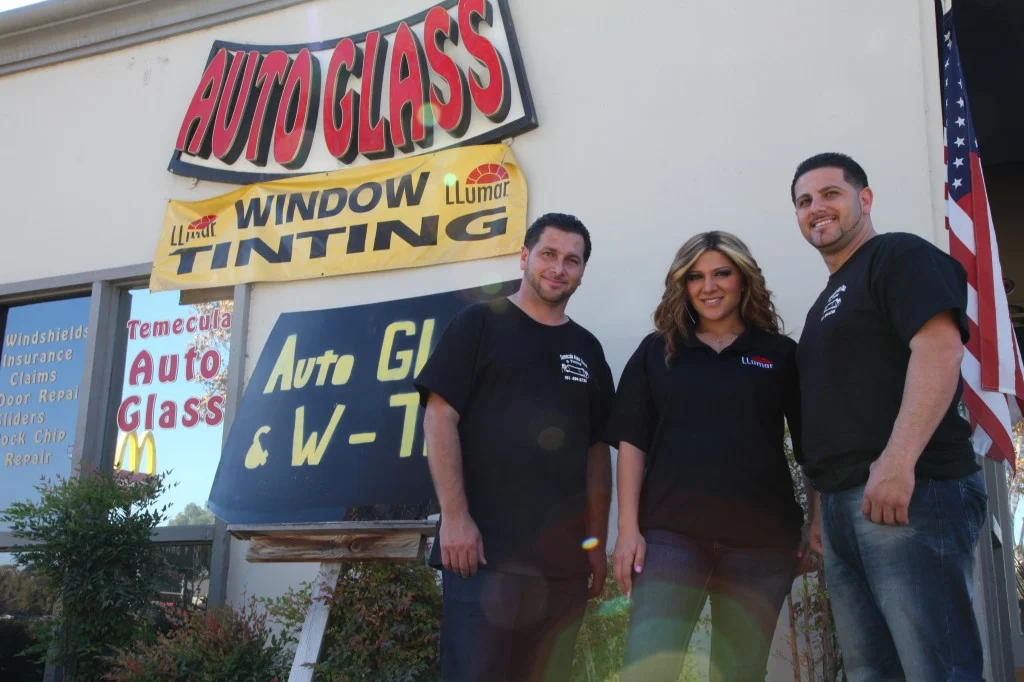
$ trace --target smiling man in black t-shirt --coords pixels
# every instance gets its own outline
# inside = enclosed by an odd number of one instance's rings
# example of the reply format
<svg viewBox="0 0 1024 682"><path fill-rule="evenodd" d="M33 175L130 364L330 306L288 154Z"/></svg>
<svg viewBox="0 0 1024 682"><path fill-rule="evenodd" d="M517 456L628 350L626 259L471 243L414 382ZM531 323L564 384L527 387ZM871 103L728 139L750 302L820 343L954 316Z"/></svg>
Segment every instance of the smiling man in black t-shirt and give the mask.
<svg viewBox="0 0 1024 682"><path fill-rule="evenodd" d="M820 154L801 163L790 189L802 235L818 250L830 272L828 283L808 313L797 353L802 398L804 470L821 496L812 526L812 547L824 547L826 575L846 672L850 680L982 680L981 639L971 604L974 554L986 508L986 497L970 440L970 425L957 413L962 387L960 364L968 334L966 276L960 264L922 238L906 233L875 234L871 220L873 195L862 167L844 154Z"/></svg>
<svg viewBox="0 0 1024 682"><path fill-rule="evenodd" d="M521 256L522 284L513 296L466 307L449 325L416 382L426 409L424 425L430 466L442 513L430 564L443 569L444 606L441 639L441 679L445 682L509 682L570 679L575 638L589 597L599 594L606 578L605 550L611 489L610 454L601 440L614 391L613 381L600 344L595 337L564 314L568 300L580 284L591 249L589 233L577 218L562 214L546 214L528 228Z"/></svg>

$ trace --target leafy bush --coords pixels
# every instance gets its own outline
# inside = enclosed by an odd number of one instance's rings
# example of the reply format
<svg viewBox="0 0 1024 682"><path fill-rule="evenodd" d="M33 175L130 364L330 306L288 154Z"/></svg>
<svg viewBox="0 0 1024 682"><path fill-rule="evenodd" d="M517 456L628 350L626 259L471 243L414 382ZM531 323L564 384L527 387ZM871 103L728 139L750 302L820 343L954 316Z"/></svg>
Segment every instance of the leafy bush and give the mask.
<svg viewBox="0 0 1024 682"><path fill-rule="evenodd" d="M317 680L336 682L425 682L439 679L439 640L441 617L441 595L436 572L421 563L359 563L344 566L336 588L317 597L331 607L320 663L315 667ZM629 621L629 602L613 578L609 578L600 597L590 602L576 642L572 682L617 682L622 664ZM291 589L281 597L261 600L273 620L282 626L292 640L299 632L312 599L310 583L304 583L297 589ZM706 673L707 652L702 650L695 656L687 656L679 679L684 681L701 679L700 666ZM707 633L710 624L702 619L696 631ZM143 678L133 679L129 682L143 682Z"/></svg>
<svg viewBox="0 0 1024 682"><path fill-rule="evenodd" d="M421 562L409 563L351 563L343 566L336 588L314 598L330 605L330 616L325 634L321 661L316 667L317 679L338 682L432 682L439 678L439 639L441 616L441 592L436 580L436 573ZM264 601L269 613L290 635L298 632L313 597L308 583L276 599Z"/></svg>
<svg viewBox="0 0 1024 682"><path fill-rule="evenodd" d="M0 516L16 538L34 543L12 549L17 564L28 569L51 588L61 607L34 652L43 655L51 648L54 662L64 663L67 681L102 680L115 648L137 639L144 630L147 612L155 592L155 585L167 567L150 535L163 520L163 509L155 509L155 500L164 490L163 475L136 480L118 476L112 477L91 473L78 478L47 480L35 486L39 500L12 503Z"/></svg>
<svg viewBox="0 0 1024 682"><path fill-rule="evenodd" d="M267 624L267 614L259 609L255 598L250 598L236 611L229 607L197 611L168 610L168 616L174 627L166 633L157 635L155 644L140 644L120 652L114 661L113 670L108 679L114 682L263 682L286 678L293 654L291 637L275 635Z"/></svg>
<svg viewBox="0 0 1024 682"><path fill-rule="evenodd" d="M336 588L317 597L331 607L320 663L315 667L317 680L337 682L422 682L437 680L439 676L439 640L441 616L441 593L435 572L420 563L406 564L349 564L343 568ZM629 620L629 602L613 578L609 578L600 597L590 602L576 644L572 682L616 682L622 665ZM261 600L273 620L281 625L291 638L298 634L312 600L310 583L306 583L278 598ZM706 651L687 658L679 680L700 680L700 665L706 670ZM697 632L708 632L709 623L701 621Z"/></svg>
<svg viewBox="0 0 1024 682"><path fill-rule="evenodd" d="M0 567L0 616L5 615L19 617L41 617L50 615L53 611L54 601L52 592L44 582L29 571L19 569L15 566L6 565Z"/></svg>
<svg viewBox="0 0 1024 682"><path fill-rule="evenodd" d="M17 619L0 620L0 680L15 680L20 681L39 680L43 678L44 668L41 662L21 653L38 644L34 629L29 621L25 619Z"/></svg>

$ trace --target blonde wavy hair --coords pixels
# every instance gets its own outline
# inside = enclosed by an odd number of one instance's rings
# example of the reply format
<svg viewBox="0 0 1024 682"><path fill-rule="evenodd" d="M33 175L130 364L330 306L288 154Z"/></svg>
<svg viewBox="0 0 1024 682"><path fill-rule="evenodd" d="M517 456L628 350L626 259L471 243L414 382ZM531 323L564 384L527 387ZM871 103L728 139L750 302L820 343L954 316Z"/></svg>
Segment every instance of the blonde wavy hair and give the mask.
<svg viewBox="0 0 1024 682"><path fill-rule="evenodd" d="M689 337L696 326L696 314L689 304L686 285L686 276L697 260L707 251L717 251L730 260L739 271L743 282L743 292L739 312L744 321L767 333L774 334L782 333L784 323L776 310L772 298L772 293L767 287L761 270L746 244L735 235L717 230L698 234L686 241L677 252L665 280L665 289L661 301L654 314L654 324L666 347L666 365L670 364L676 357L678 345Z"/></svg>

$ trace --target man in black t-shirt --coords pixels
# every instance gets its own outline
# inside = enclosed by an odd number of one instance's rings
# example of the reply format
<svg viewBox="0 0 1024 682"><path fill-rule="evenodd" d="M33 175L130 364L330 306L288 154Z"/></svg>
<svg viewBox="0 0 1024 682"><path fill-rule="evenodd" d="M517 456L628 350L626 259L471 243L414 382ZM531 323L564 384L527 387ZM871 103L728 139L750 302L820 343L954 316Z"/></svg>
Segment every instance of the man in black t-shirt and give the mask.
<svg viewBox="0 0 1024 682"><path fill-rule="evenodd" d="M966 274L956 261L922 238L906 233L875 234L871 219L873 195L862 167L844 154L820 154L801 163L790 186L799 226L806 240L820 252L830 273L828 283L808 313L797 353L802 399L803 469L821 496L812 520L811 547L824 550L826 576L848 680L982 680L982 645L971 601L975 549L986 508L986 496L970 440L970 426L958 413L962 385L960 366L968 334Z"/></svg>
<svg viewBox="0 0 1024 682"><path fill-rule="evenodd" d="M571 676L574 642L589 598L601 593L606 571L605 545L611 489L610 455L601 440L615 387L598 339L564 314L568 300L580 284L591 249L589 233L578 219L564 214L546 214L527 230L520 264L524 274L519 290L510 297L470 306L455 316L415 382L426 410L424 427L428 448L428 460L441 508L441 520L430 563L443 571L444 606L441 639L441 678L444 682L566 680Z"/></svg>

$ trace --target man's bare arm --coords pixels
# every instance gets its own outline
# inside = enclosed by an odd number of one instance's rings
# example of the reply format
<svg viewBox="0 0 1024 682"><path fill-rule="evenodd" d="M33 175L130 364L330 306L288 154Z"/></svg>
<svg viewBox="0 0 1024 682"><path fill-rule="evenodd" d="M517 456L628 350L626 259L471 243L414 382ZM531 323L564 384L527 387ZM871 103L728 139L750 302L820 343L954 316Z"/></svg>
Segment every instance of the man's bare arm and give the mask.
<svg viewBox="0 0 1024 682"><path fill-rule="evenodd" d="M876 523L905 524L909 522L908 508L915 484L915 465L949 407L959 380L963 349L960 333L951 311L945 311L929 319L909 342L911 352L901 405L889 441L879 458L873 463L861 510Z"/></svg>
<svg viewBox="0 0 1024 682"><path fill-rule="evenodd" d="M588 550L592 571L593 580L590 589L590 598L598 596L603 588L607 571L606 547L612 483L610 452L608 445L602 442L589 446L586 488L586 523L588 537L597 539L597 546Z"/></svg>
<svg viewBox="0 0 1024 682"><path fill-rule="evenodd" d="M458 432L459 414L439 394L431 393L428 399L424 419L424 431L427 444L428 464L441 508L441 526L439 536L443 564L445 568L467 576L475 575L478 563L486 564L481 535L469 512L464 483L461 445Z"/></svg>

